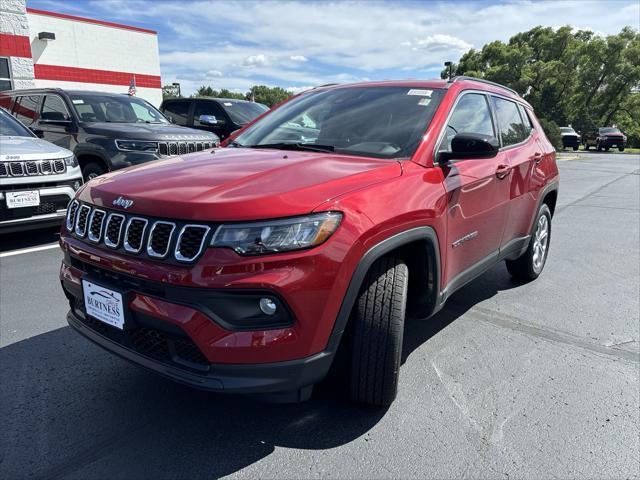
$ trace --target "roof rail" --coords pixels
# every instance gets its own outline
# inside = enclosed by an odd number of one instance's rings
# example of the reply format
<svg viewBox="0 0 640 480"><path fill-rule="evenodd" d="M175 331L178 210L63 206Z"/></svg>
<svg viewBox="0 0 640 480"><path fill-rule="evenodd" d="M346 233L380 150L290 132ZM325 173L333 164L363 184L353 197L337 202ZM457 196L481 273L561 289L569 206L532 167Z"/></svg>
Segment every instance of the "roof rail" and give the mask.
<svg viewBox="0 0 640 480"><path fill-rule="evenodd" d="M319 85L315 87L312 88L315 89L326 87L332 86L339 85L339 83L326 83L328 84Z"/></svg>
<svg viewBox="0 0 640 480"><path fill-rule="evenodd" d="M469 76L456 76L448 80L448 83L454 83L457 81L470 80L488 84L502 88L507 90L513 93L518 96L521 95L515 90L495 82L490 81L485 79Z"/></svg>

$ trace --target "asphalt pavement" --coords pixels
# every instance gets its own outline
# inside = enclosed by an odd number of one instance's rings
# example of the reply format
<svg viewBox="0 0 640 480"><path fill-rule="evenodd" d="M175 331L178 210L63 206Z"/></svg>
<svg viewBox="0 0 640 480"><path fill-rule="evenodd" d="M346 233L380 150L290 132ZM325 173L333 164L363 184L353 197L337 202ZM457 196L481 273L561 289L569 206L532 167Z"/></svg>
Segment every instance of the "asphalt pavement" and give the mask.
<svg viewBox="0 0 640 480"><path fill-rule="evenodd" d="M67 305L57 278L61 252L55 247L56 233L49 231L0 237L0 478L86 479L259 478L636 478L640 477L640 155L580 153L577 160L560 160L561 183L558 205L552 224L551 250L544 273L537 281L524 285L513 282L502 263L455 294L441 313L426 321L408 320L398 400L388 409L367 408L347 402L334 382L321 385L308 403L289 405L264 404L250 399L203 393L172 383L114 357L72 331L65 323Z"/></svg>

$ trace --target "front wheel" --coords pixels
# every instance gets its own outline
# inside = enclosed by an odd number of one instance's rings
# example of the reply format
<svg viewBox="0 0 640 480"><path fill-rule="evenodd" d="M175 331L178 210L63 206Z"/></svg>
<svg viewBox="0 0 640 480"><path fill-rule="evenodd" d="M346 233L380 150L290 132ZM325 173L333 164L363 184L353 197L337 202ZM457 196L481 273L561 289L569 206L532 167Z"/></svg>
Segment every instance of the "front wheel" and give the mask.
<svg viewBox="0 0 640 480"><path fill-rule="evenodd" d="M579 146L577 145L573 147L573 150L576 151L579 149Z"/></svg>
<svg viewBox="0 0 640 480"><path fill-rule="evenodd" d="M85 182L87 182L107 172L101 165L95 162L89 162L81 168L82 172Z"/></svg>
<svg viewBox="0 0 640 480"><path fill-rule="evenodd" d="M589 144L587 143L585 143L584 148L585 151L588 151L589 149Z"/></svg>
<svg viewBox="0 0 640 480"><path fill-rule="evenodd" d="M542 273L547 257L549 249L551 233L551 213L547 205L543 204L540 208L537 215L535 229L526 252L520 257L514 260L507 260L506 265L509 272L514 278L524 281L530 281L535 279Z"/></svg>
<svg viewBox="0 0 640 480"><path fill-rule="evenodd" d="M604 149L607 153L610 149L610 147L609 146L605 147L604 148Z"/></svg>
<svg viewBox="0 0 640 480"><path fill-rule="evenodd" d="M620 147L617 149L621 152L623 152L625 149L625 147Z"/></svg>
<svg viewBox="0 0 640 480"><path fill-rule="evenodd" d="M352 400L378 406L389 406L396 397L401 357L408 282L408 268L402 260L394 257L383 257L374 263L367 274L357 302L352 320L354 323L351 347L350 386Z"/></svg>

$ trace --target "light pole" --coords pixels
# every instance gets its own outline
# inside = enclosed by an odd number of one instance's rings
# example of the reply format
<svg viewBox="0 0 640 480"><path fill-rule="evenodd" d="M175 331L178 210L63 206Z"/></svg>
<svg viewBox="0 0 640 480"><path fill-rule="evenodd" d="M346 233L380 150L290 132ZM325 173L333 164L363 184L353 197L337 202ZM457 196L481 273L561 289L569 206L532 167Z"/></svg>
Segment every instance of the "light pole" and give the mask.
<svg viewBox="0 0 640 480"><path fill-rule="evenodd" d="M444 64L448 69L448 80L450 80L452 75L452 62L450 61L445 61Z"/></svg>

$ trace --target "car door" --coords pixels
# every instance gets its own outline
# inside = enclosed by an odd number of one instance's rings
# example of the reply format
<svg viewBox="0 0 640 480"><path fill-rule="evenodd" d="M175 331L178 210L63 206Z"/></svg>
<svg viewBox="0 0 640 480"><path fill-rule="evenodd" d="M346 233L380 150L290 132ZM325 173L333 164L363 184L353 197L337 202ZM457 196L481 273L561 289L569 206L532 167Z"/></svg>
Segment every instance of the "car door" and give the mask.
<svg viewBox="0 0 640 480"><path fill-rule="evenodd" d="M531 178L533 166L541 161L543 157L542 147L535 139L533 133L533 127L525 108L512 100L497 96L491 96L492 100L503 152L506 156L511 169L505 182L509 184L509 202L508 215L501 243L502 248L506 248L510 242L524 239L529 234L529 230L532 212L536 207L536 198L530 195L531 187Z"/></svg>
<svg viewBox="0 0 640 480"><path fill-rule="evenodd" d="M73 122L71 114L61 96L56 94L46 94L41 106L37 122L37 126L44 134L45 139L61 147L73 150Z"/></svg>
<svg viewBox="0 0 640 480"><path fill-rule="evenodd" d="M495 158L454 160L442 166L447 202L447 226L445 278L449 284L458 276L462 278L484 268L497 258L499 248L508 211L509 185L507 178L509 172L508 155L504 152L500 151ZM458 133L473 133L498 137L488 97L485 93L476 91L465 91L458 97L446 124L444 135L439 144L438 151L451 151L451 139Z"/></svg>
<svg viewBox="0 0 640 480"><path fill-rule="evenodd" d="M193 124L195 128L211 132L217 135L221 140L227 137L229 133L228 130L230 122L227 115L217 101L207 100L197 100L195 106L193 114ZM211 117L215 117L216 124L205 123L200 121L202 114Z"/></svg>

